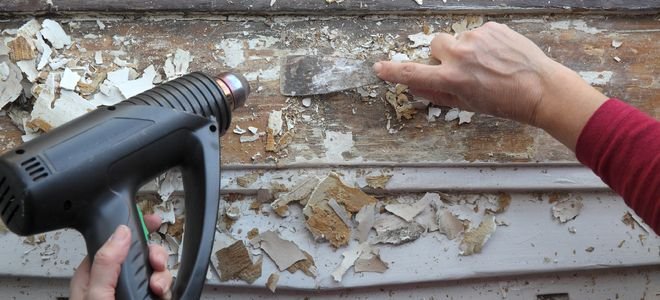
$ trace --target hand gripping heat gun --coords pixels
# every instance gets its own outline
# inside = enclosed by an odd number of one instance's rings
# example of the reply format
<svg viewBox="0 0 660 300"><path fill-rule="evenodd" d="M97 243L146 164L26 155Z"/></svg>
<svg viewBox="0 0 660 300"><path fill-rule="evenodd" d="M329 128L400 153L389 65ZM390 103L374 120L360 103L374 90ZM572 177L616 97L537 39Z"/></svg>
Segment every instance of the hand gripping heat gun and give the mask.
<svg viewBox="0 0 660 300"><path fill-rule="evenodd" d="M114 106L104 106L71 121L0 156L0 213L2 220L11 231L21 235L31 235L64 228L74 228L83 235L90 259L121 223L131 228L132 240L128 256L122 265L116 292L116 299L145 299L154 298L149 288L149 279L152 272L148 258L148 248L140 214L134 199L140 187L168 169L179 166L182 170L185 198L185 231L181 262L172 292L175 299L198 299L203 288L214 238L219 199L220 171L220 149L219 138L230 126L232 109L243 106L250 91L248 82L241 75L225 73L214 78L201 73L192 73L166 83L123 101Z"/></svg>

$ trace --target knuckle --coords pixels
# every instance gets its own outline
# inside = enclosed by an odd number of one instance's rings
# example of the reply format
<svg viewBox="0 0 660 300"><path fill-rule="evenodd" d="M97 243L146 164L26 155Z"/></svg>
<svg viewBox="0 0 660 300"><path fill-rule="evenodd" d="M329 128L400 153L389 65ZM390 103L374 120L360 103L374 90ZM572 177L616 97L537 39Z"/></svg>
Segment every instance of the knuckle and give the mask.
<svg viewBox="0 0 660 300"><path fill-rule="evenodd" d="M105 249L101 249L95 254L94 259L94 263L97 264L101 265L106 266L112 265L114 262L114 256Z"/></svg>
<svg viewBox="0 0 660 300"><path fill-rule="evenodd" d="M462 35L461 39L466 40L471 40L480 38L482 35L482 31L478 29L474 30L472 30L467 32L463 32Z"/></svg>
<svg viewBox="0 0 660 300"><path fill-rule="evenodd" d="M472 55L474 51L473 47L464 44L460 44L453 47L452 51L454 55L455 56L460 59L464 59L472 56Z"/></svg>
<svg viewBox="0 0 660 300"><path fill-rule="evenodd" d="M482 26L485 28L492 29L492 28L496 28L502 24L492 21L490 21L486 23Z"/></svg>

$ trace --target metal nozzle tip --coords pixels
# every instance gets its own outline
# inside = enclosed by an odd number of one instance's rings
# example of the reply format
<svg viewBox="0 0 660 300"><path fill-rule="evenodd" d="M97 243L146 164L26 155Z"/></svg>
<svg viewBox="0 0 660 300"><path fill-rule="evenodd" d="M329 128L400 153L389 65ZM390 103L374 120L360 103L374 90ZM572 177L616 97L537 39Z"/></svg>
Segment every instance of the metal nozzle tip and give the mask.
<svg viewBox="0 0 660 300"><path fill-rule="evenodd" d="M234 73L226 72L220 74L215 77L218 84L225 85L230 91L231 95L226 95L231 97L233 101L233 109L244 106L245 103L250 93L250 87L248 82L243 75Z"/></svg>

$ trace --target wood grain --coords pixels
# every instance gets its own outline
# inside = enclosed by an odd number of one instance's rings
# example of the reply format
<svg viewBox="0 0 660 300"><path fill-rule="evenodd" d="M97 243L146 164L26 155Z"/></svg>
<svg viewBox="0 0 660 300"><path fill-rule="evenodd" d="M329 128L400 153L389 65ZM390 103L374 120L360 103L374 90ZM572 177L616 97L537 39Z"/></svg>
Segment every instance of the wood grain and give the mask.
<svg viewBox="0 0 660 300"><path fill-rule="evenodd" d="M280 0L270 5L271 0L232 1L222 0L202 0L180 1L170 0L152 1L130 0L121 1L77 0L52 0L52 6L41 0L4 0L0 12L11 13L57 13L80 12L127 12L166 11L178 13L195 12L226 14L244 13L253 15L274 14L303 14L308 15L345 14L364 14L394 12L398 14L409 13L425 14L432 13L536 13L619 13L655 14L660 10L660 2L645 0L566 0L558 1L536 0L465 0L461 1L453 0L444 1L438 0L426 0L422 6L411 0L346 0L340 3L327 3L323 0Z"/></svg>
<svg viewBox="0 0 660 300"><path fill-rule="evenodd" d="M280 58L288 54L305 53L363 58L386 58L386 53L380 48L397 49L409 43L406 36L421 31L423 22L433 25L435 31L448 31L451 24L465 16L353 18L349 17L325 18L289 17L224 19L220 18L138 19L105 20L106 30L100 30L94 20L74 22L65 27L86 52L80 54L74 46L66 54L80 57L80 63L93 62L94 51L103 51L107 61L111 58L107 51L121 49L130 54L121 58L136 62L138 71L153 63L161 73L164 59L178 48L189 50L194 57L190 69L213 73L231 69L224 51L217 45L230 40L241 45L241 60L233 70L251 76L253 92L246 107L235 111L233 122L243 128L253 126L265 130L269 112L288 106L287 113L298 120L292 144L280 156L265 152L265 139L252 143L239 143L238 135L229 133L222 138L223 164L273 163L267 156L277 157L280 166L303 161L336 164L348 162L464 162L479 161L499 163L524 162L575 162L574 154L539 129L484 115L476 115L471 124L459 125L442 121L430 123L426 120L426 111L420 110L414 119L405 121L391 120L391 127L401 130L391 135L386 128L387 118L394 115L392 108L384 101L385 85L379 85L377 98L366 101L353 91L313 97L311 107L303 108L299 97L288 98L280 95L277 76L266 77L267 70L278 70ZM578 71L612 71L612 79L598 88L608 95L621 98L656 118L660 118L660 79L657 74L660 63L660 31L655 17L619 17L589 16L575 17L516 16L490 18L508 25L532 39L554 59ZM325 140L333 133L350 134L351 146L337 153L327 147L334 142ZM373 40L379 47L360 53L344 51ZM123 36L132 42L125 44L113 44L112 36ZM319 32L325 27L336 34L331 41ZM14 28L22 24L17 20L12 23L2 23L0 27ZM610 46L613 39L624 41L618 50ZM394 37L391 41L382 41L373 35ZM92 33L98 35L97 39L86 39L82 36ZM250 47L257 40L263 47ZM620 57L622 62L615 62L614 56Z"/></svg>

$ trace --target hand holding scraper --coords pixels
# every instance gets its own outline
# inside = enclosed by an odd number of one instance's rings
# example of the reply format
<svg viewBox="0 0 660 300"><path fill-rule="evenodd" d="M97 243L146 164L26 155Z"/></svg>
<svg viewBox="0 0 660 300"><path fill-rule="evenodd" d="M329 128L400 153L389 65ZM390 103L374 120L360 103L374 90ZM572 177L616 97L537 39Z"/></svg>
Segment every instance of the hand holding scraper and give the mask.
<svg viewBox="0 0 660 300"><path fill-rule="evenodd" d="M287 96L305 96L331 93L383 82L373 71L372 66L377 60L373 61L315 55L292 55L284 58L281 63L280 82L280 93ZM429 59L424 63L435 64L439 63L433 59Z"/></svg>

